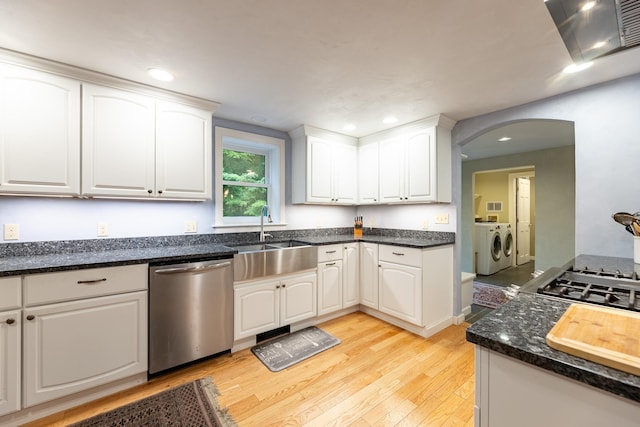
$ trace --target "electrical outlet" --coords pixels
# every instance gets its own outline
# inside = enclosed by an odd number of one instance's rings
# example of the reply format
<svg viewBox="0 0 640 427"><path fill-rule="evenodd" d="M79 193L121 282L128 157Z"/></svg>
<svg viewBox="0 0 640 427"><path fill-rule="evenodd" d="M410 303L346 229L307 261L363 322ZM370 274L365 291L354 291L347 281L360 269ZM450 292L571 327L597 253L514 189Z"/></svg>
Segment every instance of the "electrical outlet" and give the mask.
<svg viewBox="0 0 640 427"><path fill-rule="evenodd" d="M4 224L4 240L18 240L19 238L19 225L17 224Z"/></svg>
<svg viewBox="0 0 640 427"><path fill-rule="evenodd" d="M449 216L450 215L446 214L435 215L435 220L436 224L449 224Z"/></svg>
<svg viewBox="0 0 640 427"><path fill-rule="evenodd" d="M98 223L97 228L97 236L100 237L107 237L108 235L108 227L107 223Z"/></svg>
<svg viewBox="0 0 640 427"><path fill-rule="evenodd" d="M190 221L185 222L185 233L196 233L197 231L197 222L192 220Z"/></svg>

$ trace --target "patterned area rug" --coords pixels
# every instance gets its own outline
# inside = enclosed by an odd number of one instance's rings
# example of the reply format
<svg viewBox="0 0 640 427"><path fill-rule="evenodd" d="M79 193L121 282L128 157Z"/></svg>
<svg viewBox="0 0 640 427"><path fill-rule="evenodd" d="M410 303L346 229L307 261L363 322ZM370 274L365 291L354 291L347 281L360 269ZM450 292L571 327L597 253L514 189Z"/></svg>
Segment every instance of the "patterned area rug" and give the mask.
<svg viewBox="0 0 640 427"><path fill-rule="evenodd" d="M73 427L160 426L191 427L231 427L237 425L226 411L220 408L216 398L219 394L210 377L206 377L159 393L71 425Z"/></svg>
<svg viewBox="0 0 640 427"><path fill-rule="evenodd" d="M500 286L482 283L475 281L473 283L473 303L482 306L492 308L497 308L508 300L505 292L505 288Z"/></svg>
<svg viewBox="0 0 640 427"><path fill-rule="evenodd" d="M254 346L251 350L262 362L270 371L277 372L339 344L339 339L314 326L312 326L262 344Z"/></svg>

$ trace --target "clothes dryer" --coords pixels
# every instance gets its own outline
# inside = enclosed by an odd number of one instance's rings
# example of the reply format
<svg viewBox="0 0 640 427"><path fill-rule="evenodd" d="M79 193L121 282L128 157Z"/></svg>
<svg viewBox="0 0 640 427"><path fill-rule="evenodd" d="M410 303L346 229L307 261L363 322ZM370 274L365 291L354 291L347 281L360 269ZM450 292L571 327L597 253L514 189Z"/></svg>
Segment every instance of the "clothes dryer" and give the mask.
<svg viewBox="0 0 640 427"><path fill-rule="evenodd" d="M502 239L500 230L496 223L475 223L475 250L477 254L477 261L476 272L480 275L490 275L495 273L502 268Z"/></svg>
<svg viewBox="0 0 640 427"><path fill-rule="evenodd" d="M512 232L512 228L510 223L499 223L498 226L500 227L502 246L501 269L504 269L512 266L513 258L514 260L513 253L515 252L514 243Z"/></svg>

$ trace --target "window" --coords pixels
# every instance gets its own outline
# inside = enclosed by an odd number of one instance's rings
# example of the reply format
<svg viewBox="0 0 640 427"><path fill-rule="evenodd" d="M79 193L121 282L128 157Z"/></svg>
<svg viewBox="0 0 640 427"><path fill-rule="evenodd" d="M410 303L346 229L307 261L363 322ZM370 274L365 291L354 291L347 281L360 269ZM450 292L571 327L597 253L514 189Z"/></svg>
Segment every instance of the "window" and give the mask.
<svg viewBox="0 0 640 427"><path fill-rule="evenodd" d="M216 176L215 194L216 226L238 226L259 224L261 211L264 204L269 206L274 223L284 223L284 140L251 133L216 127L215 132Z"/></svg>

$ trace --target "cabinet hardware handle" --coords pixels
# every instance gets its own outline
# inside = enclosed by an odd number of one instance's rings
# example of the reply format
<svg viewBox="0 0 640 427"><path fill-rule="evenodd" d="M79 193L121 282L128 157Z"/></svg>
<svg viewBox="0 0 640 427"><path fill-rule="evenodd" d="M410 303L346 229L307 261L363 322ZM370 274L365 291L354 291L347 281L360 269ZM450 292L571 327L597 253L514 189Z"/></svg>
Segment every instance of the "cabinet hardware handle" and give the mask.
<svg viewBox="0 0 640 427"><path fill-rule="evenodd" d="M158 190L158 194L162 194L163 192L163 190Z"/></svg>
<svg viewBox="0 0 640 427"><path fill-rule="evenodd" d="M284 288L287 286L284 284L281 285L283 289Z"/></svg>
<svg viewBox="0 0 640 427"><path fill-rule="evenodd" d="M336 264L336 262L334 262L325 264L327 266L331 266Z"/></svg>
<svg viewBox="0 0 640 427"><path fill-rule="evenodd" d="M326 254L329 254L336 253L336 250L331 250L333 251L326 251Z"/></svg>
<svg viewBox="0 0 640 427"><path fill-rule="evenodd" d="M150 189L147 190L149 194L152 194L153 191Z"/></svg>
<svg viewBox="0 0 640 427"><path fill-rule="evenodd" d="M404 253L392 252L393 255L402 256L406 255Z"/></svg>
<svg viewBox="0 0 640 427"><path fill-rule="evenodd" d="M76 282L79 284L94 284L107 281L107 278L100 278L102 279L84 280L80 280Z"/></svg>
<svg viewBox="0 0 640 427"><path fill-rule="evenodd" d="M194 267L183 267L171 268L155 270L155 274L175 274L182 273L199 272L203 272L208 270L212 270L226 267L231 266L231 262L223 262L221 263L213 264L209 265Z"/></svg>
<svg viewBox="0 0 640 427"><path fill-rule="evenodd" d="M30 321L31 321L35 319L35 316L33 315L29 315L25 318Z"/></svg>
<svg viewBox="0 0 640 427"><path fill-rule="evenodd" d="M11 318L10 318L6 320L6 323L9 325L13 324L14 322L15 324L15 319Z"/></svg>
<svg viewBox="0 0 640 427"><path fill-rule="evenodd" d="M279 289L280 287L280 285L278 285L277 284L276 289Z"/></svg>

